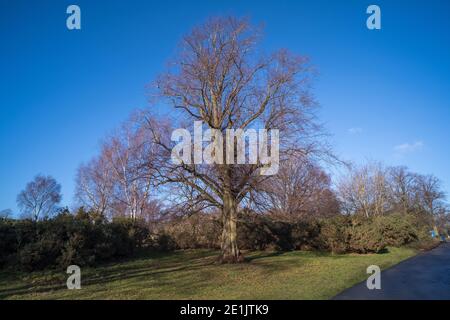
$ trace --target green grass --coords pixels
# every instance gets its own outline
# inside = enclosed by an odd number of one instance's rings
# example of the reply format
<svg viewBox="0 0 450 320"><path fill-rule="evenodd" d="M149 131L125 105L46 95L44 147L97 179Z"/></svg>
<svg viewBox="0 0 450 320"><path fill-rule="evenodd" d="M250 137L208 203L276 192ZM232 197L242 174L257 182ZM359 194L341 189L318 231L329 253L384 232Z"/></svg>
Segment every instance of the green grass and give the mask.
<svg viewBox="0 0 450 320"><path fill-rule="evenodd" d="M82 268L82 290L68 290L65 286L67 275L64 270L27 273L4 271L0 272L0 299L328 299L345 289L365 279L367 266L375 264L384 269L414 255L417 251L406 248L389 248L388 253L364 255L336 255L308 252L254 252L246 254L250 262L236 265L221 265L216 263L217 252L209 250L192 250L163 254L150 253L128 261L91 268Z"/></svg>

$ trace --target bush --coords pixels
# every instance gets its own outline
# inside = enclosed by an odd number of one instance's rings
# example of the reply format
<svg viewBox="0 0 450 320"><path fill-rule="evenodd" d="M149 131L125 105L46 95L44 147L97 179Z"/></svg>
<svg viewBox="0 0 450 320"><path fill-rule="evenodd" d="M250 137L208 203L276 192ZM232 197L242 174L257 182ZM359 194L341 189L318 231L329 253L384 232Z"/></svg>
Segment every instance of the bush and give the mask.
<svg viewBox="0 0 450 320"><path fill-rule="evenodd" d="M149 236L149 230L146 226L145 222L141 220L132 220L128 218L122 218L114 219L112 224L108 225L113 228L112 233L117 232L117 235L120 235L122 239L126 244L126 247L121 248L124 253L134 250L135 247L142 247L144 243Z"/></svg>
<svg viewBox="0 0 450 320"><path fill-rule="evenodd" d="M339 215L320 220L314 219L295 221L280 220L273 216L258 214L250 212L241 212L238 217L238 245L241 250L323 250L338 253L354 252L359 253L375 253L383 251L386 246L402 246L413 242L420 238L417 225L423 226L423 222L412 223L414 216L393 214L367 218L356 215L349 216ZM198 214L193 216L174 220L163 227L158 236L153 236L151 246L159 250L206 248L220 248L221 223L219 214ZM420 229L427 230L428 226Z"/></svg>
<svg viewBox="0 0 450 320"><path fill-rule="evenodd" d="M324 245L320 238L321 227L318 221L311 221L297 222L291 226L291 238L293 249L298 250L310 250L323 249Z"/></svg>
<svg viewBox="0 0 450 320"><path fill-rule="evenodd" d="M354 223L350 228L349 232L350 236L349 237L348 250L352 252L364 254L369 253L378 253L382 251L386 248L386 243L383 238L383 235L381 231L377 226L371 219L367 219L363 221L352 222Z"/></svg>
<svg viewBox="0 0 450 320"><path fill-rule="evenodd" d="M177 248L182 249L205 248L220 248L219 237L221 230L221 225L216 214L202 214L200 213L195 215L181 218L178 218L164 226L162 233L169 235L175 243Z"/></svg>
<svg viewBox="0 0 450 320"><path fill-rule="evenodd" d="M263 215L250 212L240 212L238 219L238 245L241 250L324 250L336 253L380 253L388 246L401 246L416 242L421 239L429 239L429 226L424 224L425 218L420 216L393 214L368 218L357 215L348 216L340 215L320 220L314 219L302 220L297 222L280 220L270 215ZM170 251L174 248L186 249L201 248L220 248L221 223L218 214L199 214L194 216L177 220L165 226L160 236L153 239L153 246L163 251L166 246Z"/></svg>
<svg viewBox="0 0 450 320"><path fill-rule="evenodd" d="M418 223L416 227L412 222L416 217L409 215L392 214L367 218L359 216L338 216L325 220L321 221L321 230L320 235L322 243L324 243L326 249L334 253L356 252L357 253L377 253L383 251L386 246L403 246L417 241L422 237L426 237L417 230L425 230L429 228Z"/></svg>
<svg viewBox="0 0 450 320"><path fill-rule="evenodd" d="M255 214L248 214L241 218L238 225L238 244L240 248L250 250L264 250L268 249L275 250L307 250L320 249L322 245L319 238L320 230L320 224L316 221L309 221L289 222L277 220L267 216L263 216Z"/></svg>
<svg viewBox="0 0 450 320"><path fill-rule="evenodd" d="M319 237L324 249L331 251L333 253L339 254L347 252L349 249L351 218L347 216L338 216L321 221L321 228Z"/></svg>
<svg viewBox="0 0 450 320"><path fill-rule="evenodd" d="M17 244L15 231L13 226L13 222L12 220L0 218L0 267L6 264L10 258L14 253L17 249Z"/></svg>
<svg viewBox="0 0 450 320"><path fill-rule="evenodd" d="M60 255L59 247L53 239L40 239L39 241L27 244L18 252L18 260L21 269L28 271L39 270L43 269L47 267L51 267L55 266L59 255Z"/></svg>
<svg viewBox="0 0 450 320"><path fill-rule="evenodd" d="M273 225L271 229L269 220L267 217L250 214L240 217L239 222L237 226L238 238L238 244L239 248L246 250L265 250L269 248L274 248L278 247L276 235L273 232Z"/></svg>
<svg viewBox="0 0 450 320"><path fill-rule="evenodd" d="M348 252L363 253L378 253L385 249L386 244L383 240L382 234L373 223L372 219L357 217L359 216L337 216L330 219L321 221L321 231L320 236L325 249L337 254L340 254Z"/></svg>
<svg viewBox="0 0 450 320"><path fill-rule="evenodd" d="M165 224L156 232L151 234L143 221L118 218L109 222L94 213L80 209L74 216L66 210L53 218L41 221L0 219L0 266L10 265L27 270L35 270L50 267L66 267L72 264L81 266L92 265L125 257L130 256L141 246L161 251L196 248L220 248L221 223L218 214L199 214L195 216L174 220ZM338 215L327 219L317 220L312 219L294 222L282 221L270 216L246 212L238 216L238 246L245 250L324 250L339 254L348 252L363 253L379 253L389 246L417 245L423 247L431 247L435 245L429 234L430 227L427 216L394 214L365 218L357 215L351 216Z"/></svg>
<svg viewBox="0 0 450 320"><path fill-rule="evenodd" d="M148 236L148 230L142 222L123 218L109 222L81 210L75 215L71 215L66 210L53 218L36 222L28 220L16 220L0 221L0 261L4 264L8 261L11 266L16 266L27 271L43 269L49 267L66 267L72 263L80 266L93 265L103 262L132 255L136 249L142 246Z"/></svg>
<svg viewBox="0 0 450 320"><path fill-rule="evenodd" d="M386 245L391 246L399 247L413 242L418 240L418 232L414 226L410 222L408 216L397 214L389 214L391 215L375 217L374 222L377 229L381 234L383 239L386 243Z"/></svg>
<svg viewBox="0 0 450 320"><path fill-rule="evenodd" d="M163 233L156 236L154 242L153 248L159 251L163 251L167 252L168 251L172 251L178 249L177 243L175 241L169 234Z"/></svg>

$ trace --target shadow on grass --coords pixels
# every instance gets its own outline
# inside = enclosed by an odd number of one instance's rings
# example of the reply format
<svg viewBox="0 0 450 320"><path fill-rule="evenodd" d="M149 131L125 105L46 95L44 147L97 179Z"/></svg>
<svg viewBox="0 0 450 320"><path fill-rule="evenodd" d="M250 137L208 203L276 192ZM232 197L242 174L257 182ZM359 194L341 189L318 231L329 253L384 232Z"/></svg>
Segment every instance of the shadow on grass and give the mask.
<svg viewBox="0 0 450 320"><path fill-rule="evenodd" d="M287 252L277 251L269 251L267 252L261 252L257 254L250 254L249 256L245 256L245 262L249 262L256 261L260 259L264 259L273 257L277 257L282 255L286 253Z"/></svg>
<svg viewBox="0 0 450 320"><path fill-rule="evenodd" d="M164 285L162 279L164 275L174 274L178 277L186 271L194 271L215 264L215 260L216 252L209 250L188 250L168 253L152 252L141 252L133 258L129 259L125 259L115 263L109 263L101 265L95 268L90 268L82 269L82 286L100 285L104 285L118 280L126 282L138 278L158 280L158 285ZM67 277L64 272L56 270L52 279L46 279L45 273L50 271L37 272L33 273L33 283L27 284L22 284L29 279L21 273L12 274L0 273L0 299L4 299L10 296L28 294L35 294L64 289L66 288L65 281ZM11 283L10 288L6 287ZM57 277L60 273L61 277ZM38 280L36 284L36 277ZM7 288L1 288L3 286Z"/></svg>
<svg viewBox="0 0 450 320"><path fill-rule="evenodd" d="M246 279L246 275L253 275L258 274L264 279L283 271L303 268L312 263L317 263L317 259L325 258L335 260L348 259L348 255L334 255L324 252L288 251L290 252L273 251L245 252L246 263L231 266L218 264L217 259L219 252L214 250L186 250L168 253L143 251L138 253L135 257L112 263L105 264L94 268L82 268L82 285L88 290L68 293L63 291L66 287L65 283L67 276L64 270L34 272L30 274L14 273L8 274L0 272L0 300L13 296L19 297L25 295L55 292L57 297L68 298L88 298L93 297L132 298L150 297L154 299L175 297L188 299L193 296L208 296L208 292L214 292L215 296L221 296L220 286L226 286L239 288Z"/></svg>

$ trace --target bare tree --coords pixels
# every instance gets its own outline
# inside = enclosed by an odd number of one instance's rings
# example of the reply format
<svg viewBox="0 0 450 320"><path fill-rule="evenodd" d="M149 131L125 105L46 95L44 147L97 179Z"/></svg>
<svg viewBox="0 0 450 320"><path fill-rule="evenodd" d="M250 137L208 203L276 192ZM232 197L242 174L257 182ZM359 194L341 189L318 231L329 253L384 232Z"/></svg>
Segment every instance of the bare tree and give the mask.
<svg viewBox="0 0 450 320"><path fill-rule="evenodd" d="M47 217L54 213L57 209L57 205L61 200L61 187L53 177L47 176L37 175L34 180L28 183L23 191L21 191L17 197L17 202L18 206L21 210L23 215L31 217L35 221L43 217Z"/></svg>
<svg viewBox="0 0 450 320"><path fill-rule="evenodd" d="M5 209L0 211L0 218L6 219L11 217L12 215L12 210L10 209Z"/></svg>
<svg viewBox="0 0 450 320"><path fill-rule="evenodd" d="M331 178L316 164L304 158L292 158L281 163L279 173L265 182L254 194L256 205L266 211L279 218L289 221L297 221L302 218L323 216L327 216L339 213L339 204L335 195L331 188Z"/></svg>
<svg viewBox="0 0 450 320"><path fill-rule="evenodd" d="M383 214L388 210L390 205L389 198L388 182L386 178L385 169L379 164L374 163L363 166L350 168L349 172L339 184L338 189L339 194L342 204L342 206L347 213L360 213L367 217L374 214Z"/></svg>
<svg viewBox="0 0 450 320"><path fill-rule="evenodd" d="M367 216L375 214L382 214L390 212L413 213L419 214L425 213L431 216L444 212L446 195L441 188L441 183L439 179L432 175L422 175L411 172L405 167L390 167L386 169L380 164L370 164L359 167L355 167L351 169L349 174L343 179L339 185L338 192L344 208L350 213L362 213Z"/></svg>
<svg viewBox="0 0 450 320"><path fill-rule="evenodd" d="M145 216L149 220L149 213L154 211L156 204L150 199L152 182L152 170L154 147L147 131L142 128L135 126L136 122L129 120L121 128L104 142L99 156L86 165L81 166L78 171L76 193L77 198L80 203L102 214L108 213L113 216L128 216L134 219Z"/></svg>
<svg viewBox="0 0 450 320"><path fill-rule="evenodd" d="M427 213L431 215L434 215L440 212L440 209L444 207L444 201L446 197L445 193L441 190L441 184L440 180L436 177L432 175L419 175L416 177L417 181L417 202L420 203Z"/></svg>
<svg viewBox="0 0 450 320"><path fill-rule="evenodd" d="M380 215L386 213L390 208L390 204L391 204L390 200L389 187L386 170L381 164L376 164L372 166L372 186L373 206L373 210L376 215Z"/></svg>
<svg viewBox="0 0 450 320"><path fill-rule="evenodd" d="M292 154L313 155L325 154L328 150L319 142L319 127L315 121L313 112L315 105L309 93L308 80L311 73L305 58L291 54L286 49L267 56L258 53L256 45L259 39L259 30L252 28L246 19L219 18L210 20L205 24L196 28L183 39L177 58L173 62L170 69L156 81L157 96L170 104L175 112L174 125L191 124L195 121L201 121L205 129L216 129L225 137L227 129L276 129L280 131L280 156L281 160ZM233 164L216 161L212 164L185 162L174 164L170 159L173 144L170 139L173 127L146 115L145 121L162 151L157 170L160 183L173 183L188 186L190 193L190 202L193 207L214 207L220 209L222 218L221 257L222 262L235 262L243 260L237 244L237 212L245 201L249 201L249 193L268 177L260 174L265 165L259 161L255 164ZM228 154L226 150L235 150L235 145L223 147L223 155Z"/></svg>
<svg viewBox="0 0 450 320"><path fill-rule="evenodd" d="M356 171L353 167L345 177L339 182L338 191L342 205L342 208L348 213L363 213L367 218L370 214L371 200L371 196L369 188L370 180L367 168L361 168Z"/></svg>
<svg viewBox="0 0 450 320"><path fill-rule="evenodd" d="M113 204L121 212L129 216L134 219L142 215L150 203L150 199L152 183L152 177L154 150L154 146L152 142L152 138L147 135L147 131L135 126L133 122L127 122L122 127L117 134L111 137L104 145L102 151L102 155L111 168L111 177L114 183Z"/></svg>
<svg viewBox="0 0 450 320"><path fill-rule="evenodd" d="M405 214L413 211L419 208L419 204L414 201L419 198L416 194L418 189L417 186L418 178L417 174L412 173L404 166L399 167L392 167L388 168L388 175L390 190L390 195L392 203L392 210L401 212Z"/></svg>
<svg viewBox="0 0 450 320"><path fill-rule="evenodd" d="M109 209L110 209L113 195L113 191L112 170L105 158L100 156L100 157L92 159L88 164L79 166L77 174L75 196L79 204L93 210L102 216L105 216Z"/></svg>

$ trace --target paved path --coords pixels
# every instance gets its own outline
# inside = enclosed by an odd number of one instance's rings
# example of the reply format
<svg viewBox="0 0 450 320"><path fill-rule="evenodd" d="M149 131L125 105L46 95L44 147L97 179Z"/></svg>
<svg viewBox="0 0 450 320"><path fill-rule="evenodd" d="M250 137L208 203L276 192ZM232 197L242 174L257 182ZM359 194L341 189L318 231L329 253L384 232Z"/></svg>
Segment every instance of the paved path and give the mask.
<svg viewBox="0 0 450 320"><path fill-rule="evenodd" d="M450 243L445 243L430 251L418 255L382 272L381 275L381 290L368 290L365 281L350 288L337 295L334 299L340 300L377 299L429 299L450 300Z"/></svg>

